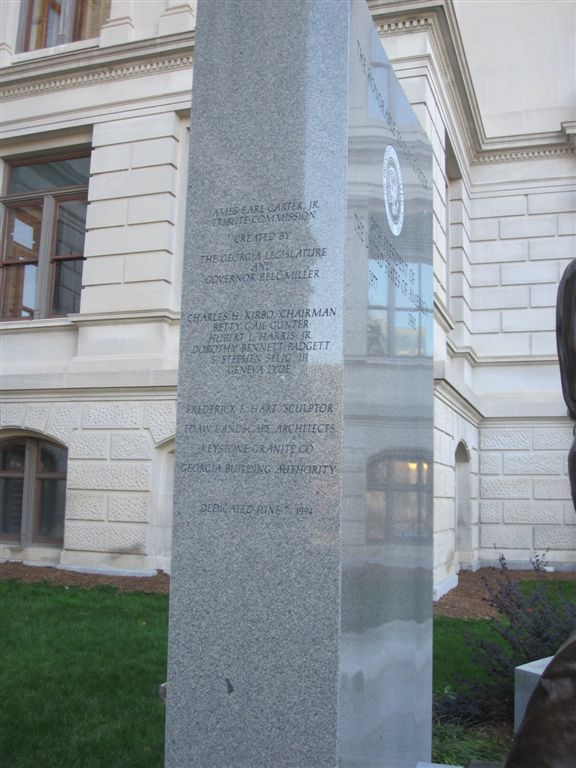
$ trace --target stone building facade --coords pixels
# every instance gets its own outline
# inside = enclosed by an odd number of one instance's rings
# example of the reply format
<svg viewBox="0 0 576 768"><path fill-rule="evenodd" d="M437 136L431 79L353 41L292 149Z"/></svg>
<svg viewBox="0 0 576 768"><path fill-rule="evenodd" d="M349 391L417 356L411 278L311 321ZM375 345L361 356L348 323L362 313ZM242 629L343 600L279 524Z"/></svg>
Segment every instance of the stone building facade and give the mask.
<svg viewBox="0 0 576 768"><path fill-rule="evenodd" d="M109 0L63 3L57 13L49 3L3 0L0 47L3 229L2 294L2 407L1 414L2 558L140 572L169 568L181 266L187 170L196 0ZM528 566L532 554L546 552L551 565L568 569L576 564L576 516L570 500L566 458L572 432L561 395L555 347L555 302L559 276L576 253L574 7L572 3L492 3L449 0L368 0L385 48L434 148L435 387L435 579L437 595L456 584L458 570L495 562L500 552L515 566Z"/></svg>

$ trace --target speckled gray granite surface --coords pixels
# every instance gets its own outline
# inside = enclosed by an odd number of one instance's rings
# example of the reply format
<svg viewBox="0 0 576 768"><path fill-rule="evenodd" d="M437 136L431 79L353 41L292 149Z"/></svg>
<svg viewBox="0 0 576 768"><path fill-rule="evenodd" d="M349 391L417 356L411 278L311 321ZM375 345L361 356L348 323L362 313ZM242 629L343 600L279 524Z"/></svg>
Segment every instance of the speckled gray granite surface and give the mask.
<svg viewBox="0 0 576 768"><path fill-rule="evenodd" d="M429 757L431 638L432 297L430 148L392 73L363 2L343 0L211 0L199 3L194 72L180 354L167 713L166 768L410 768Z"/></svg>

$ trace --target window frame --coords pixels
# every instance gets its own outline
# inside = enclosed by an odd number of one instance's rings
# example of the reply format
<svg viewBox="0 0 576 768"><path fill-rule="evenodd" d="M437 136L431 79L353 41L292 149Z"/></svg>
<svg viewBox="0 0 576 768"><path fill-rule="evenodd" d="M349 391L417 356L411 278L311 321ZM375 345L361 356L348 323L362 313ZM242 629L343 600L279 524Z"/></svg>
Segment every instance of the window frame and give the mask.
<svg viewBox="0 0 576 768"><path fill-rule="evenodd" d="M20 534L4 534L0 529L0 542L7 545L14 544L22 547L33 546L40 546L63 547L64 534L59 538L40 535L41 485L42 480L63 480L67 483L67 474L68 452L66 447L49 438L40 435L32 437L28 434L14 434L0 439L0 450L6 450L13 446L24 444L24 467L22 472L18 472L0 469L0 479L7 478L22 478L23 482L22 491ZM41 456L42 448L47 445L65 451L66 467L65 471L49 472L41 470ZM65 506L64 508L63 527L65 523Z"/></svg>
<svg viewBox="0 0 576 768"><path fill-rule="evenodd" d="M430 329L426 317L405 296L402 303L397 302L397 288L390 280L386 280L385 289L385 294L386 303L375 303L370 296L370 282L368 288L367 343L367 355L369 359L374 360L417 361L432 355L433 340L430 335ZM396 322L398 315L412 315L415 326L409 330L416 334L415 341L415 352L410 354L400 352L400 332L409 328ZM375 350L376 342L380 343L380 339L371 339L371 332L375 325L375 320L372 313L385 313L387 321L387 328L385 344L380 344L380 353ZM418 295L422 295L422 288L425 280L424 269L432 269L432 266L421 261L410 262L410 266L415 274L415 288ZM374 272L372 262L379 259L369 257L369 273Z"/></svg>
<svg viewBox="0 0 576 768"><path fill-rule="evenodd" d="M61 0L61 12L58 24L58 31L55 42L50 45L42 45L35 47L26 47L30 38L34 0L21 0L21 6L16 45L16 53L30 53L43 50L49 50L54 47L95 38L80 38L76 36L80 21L83 0Z"/></svg>
<svg viewBox="0 0 576 768"><path fill-rule="evenodd" d="M416 540L431 534L429 509L432 502L432 461L428 454L420 451L413 454L407 451L398 452L385 451L370 457L366 465L366 495L365 540L367 545L382 545L385 541ZM399 523L399 510L404 514L405 501L407 493L416 494L417 508L416 518L407 520L403 528ZM415 482L411 482L397 475L399 465L405 465L416 471ZM376 508L370 505L371 494L378 493L381 497Z"/></svg>
<svg viewBox="0 0 576 768"><path fill-rule="evenodd" d="M25 192L9 193L13 169L23 166L85 158L90 158L90 151L85 148L81 150L56 154L48 154L31 157L18 158L7 162L3 193L0 197L0 210L2 221L0 232L0 322L16 322L40 319L64 317L70 313L52 311L55 287L56 263L68 260L86 261L84 254L73 257L66 257L56 254L58 219L58 209L62 202L79 201L88 203L88 181L83 185L47 188ZM35 306L32 317L14 316L4 316L4 294L7 271L11 264L6 260L4 251L9 238L9 211L26 205L39 205L42 209L42 218L37 259L19 263L37 264L37 270L35 290ZM16 267L16 263L12 263L12 268Z"/></svg>

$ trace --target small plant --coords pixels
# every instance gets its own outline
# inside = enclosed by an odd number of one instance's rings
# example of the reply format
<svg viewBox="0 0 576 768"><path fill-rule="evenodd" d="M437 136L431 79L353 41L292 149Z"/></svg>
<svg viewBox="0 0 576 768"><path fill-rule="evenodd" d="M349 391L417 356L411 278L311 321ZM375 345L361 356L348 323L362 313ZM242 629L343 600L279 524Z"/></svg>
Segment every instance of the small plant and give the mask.
<svg viewBox="0 0 576 768"><path fill-rule="evenodd" d="M502 618L492 620L492 638L486 639L470 633L468 637L471 658L479 673L477 679L459 678L457 686L458 692L448 692L435 702L435 715L441 720L469 724L513 720L514 700L514 667L544 657L551 656L566 639L576 624L576 604L561 590L561 583L545 583L546 555L536 555L531 559L536 579L519 584L511 575L504 556L499 555L501 578L496 586L485 580L487 591L487 602L497 610Z"/></svg>
<svg viewBox="0 0 576 768"><path fill-rule="evenodd" d="M549 565L547 557L549 550L547 549L542 553L535 552L530 557L530 562L534 570L540 573L544 573L553 570ZM498 558L502 568L506 565L504 556L501 554Z"/></svg>

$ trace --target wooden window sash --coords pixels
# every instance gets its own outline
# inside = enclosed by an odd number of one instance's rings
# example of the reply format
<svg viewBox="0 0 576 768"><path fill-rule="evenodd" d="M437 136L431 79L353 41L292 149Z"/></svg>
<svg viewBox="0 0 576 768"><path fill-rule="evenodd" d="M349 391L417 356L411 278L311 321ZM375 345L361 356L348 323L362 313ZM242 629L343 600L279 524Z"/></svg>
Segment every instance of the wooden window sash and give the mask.
<svg viewBox="0 0 576 768"><path fill-rule="evenodd" d="M8 194L0 196L0 204L13 207L19 204L25 204L41 200L48 195L60 200L65 200L86 199L88 191L88 185L77 186L61 188L60 187L47 190L38 190L28 193L22 193Z"/></svg>
<svg viewBox="0 0 576 768"><path fill-rule="evenodd" d="M58 27L55 41L49 45L46 39L47 29L45 16L41 25L34 35L34 40L31 39L34 4L33 0L22 0L21 11L18 28L16 46L16 53L36 51L81 40L80 33L82 14L85 10L84 0L61 0L61 9L58 21Z"/></svg>
<svg viewBox="0 0 576 768"><path fill-rule="evenodd" d="M38 270L36 288L36 310L34 314L34 319L48 317L50 302L47 295L50 287L50 279L51 261L50 257L52 244L56 206L54 197L50 196L45 196L44 201L44 214L42 222L41 235L38 262Z"/></svg>
<svg viewBox="0 0 576 768"><path fill-rule="evenodd" d="M0 211L2 218L1 244L3 249L6 242L8 222L7 209L34 203L43 205L38 261L25 262L31 264L36 263L38 268L35 295L35 306L32 318L15 317L11 318L2 318L4 322L15 320L19 321L62 316L61 313L52 312L55 272L55 264L60 261L71 260L85 261L84 254L59 256L55 253L57 233L57 216L59 203L74 200L87 201L88 185L59 187L43 193L36 190L29 193L20 193L6 194L0 197ZM53 162L87 156L85 152L70 152L49 158ZM3 296L4 285L8 263L4 261L4 253L0 261L0 297ZM13 165L34 165L32 161L23 159ZM44 155L38 162L47 162ZM6 178L6 189L9 185L9 178Z"/></svg>
<svg viewBox="0 0 576 768"><path fill-rule="evenodd" d="M38 544L62 544L62 538L54 538L38 535L40 519L40 492L42 480L67 480L67 471L59 471L51 473L39 471L40 453L42 442L32 438L26 438L22 440L15 439L3 442L2 447L6 449L13 445L24 443L25 451L24 470L19 472L5 471L0 471L0 477L23 480L20 536L1 535L0 540L7 542L16 542L22 547Z"/></svg>

